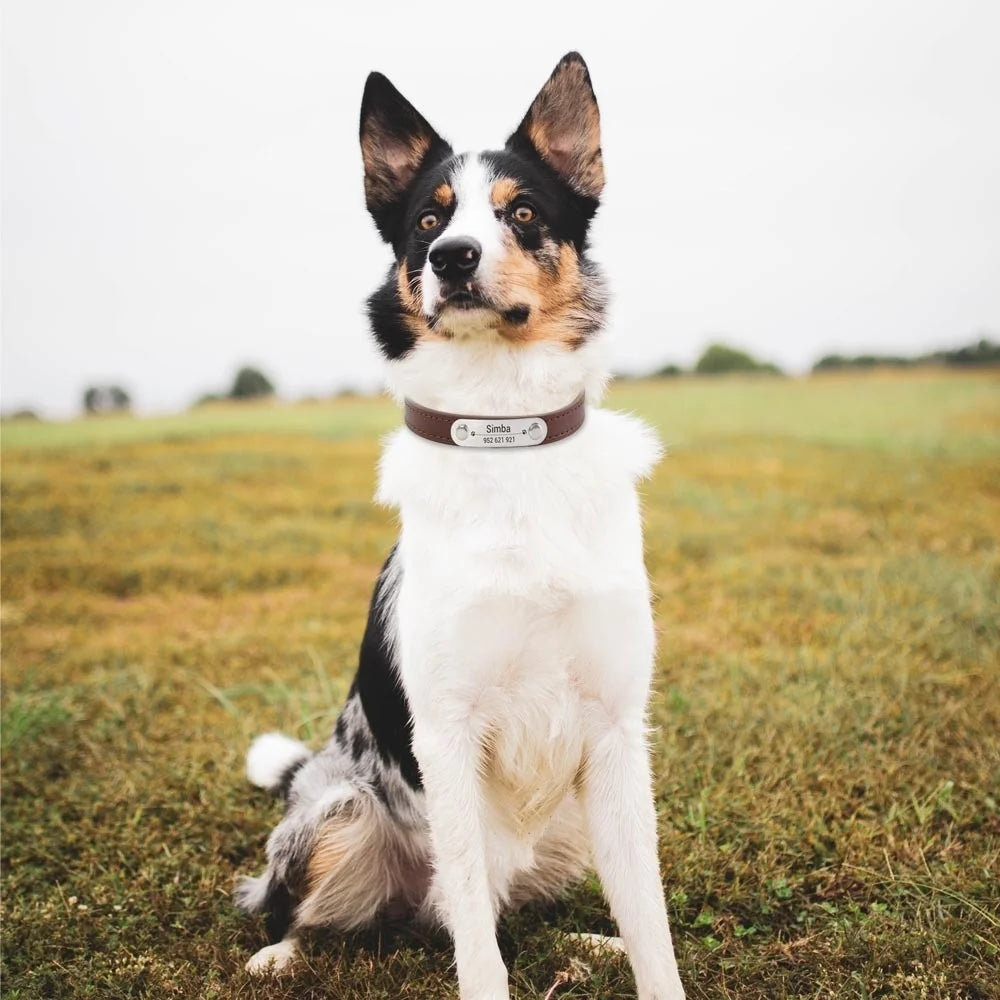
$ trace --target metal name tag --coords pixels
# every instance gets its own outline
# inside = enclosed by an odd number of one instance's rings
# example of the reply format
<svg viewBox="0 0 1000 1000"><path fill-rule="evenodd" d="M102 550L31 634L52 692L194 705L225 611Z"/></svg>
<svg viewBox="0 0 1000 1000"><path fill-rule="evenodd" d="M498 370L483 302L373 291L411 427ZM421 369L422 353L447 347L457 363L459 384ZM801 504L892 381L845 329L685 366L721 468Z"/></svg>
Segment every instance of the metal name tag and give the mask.
<svg viewBox="0 0 1000 1000"><path fill-rule="evenodd" d="M528 417L502 420L493 420L462 418L455 420L451 425L450 434L454 444L464 447L493 448L525 447L539 444L545 439L547 432L546 422L541 417Z"/></svg>

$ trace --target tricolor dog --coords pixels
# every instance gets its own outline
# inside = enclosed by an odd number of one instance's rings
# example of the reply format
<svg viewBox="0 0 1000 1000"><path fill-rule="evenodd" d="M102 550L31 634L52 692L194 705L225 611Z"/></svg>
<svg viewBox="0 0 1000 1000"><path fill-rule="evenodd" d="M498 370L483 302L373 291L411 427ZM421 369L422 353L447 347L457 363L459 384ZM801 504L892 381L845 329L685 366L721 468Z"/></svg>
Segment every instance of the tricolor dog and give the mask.
<svg viewBox="0 0 1000 1000"><path fill-rule="evenodd" d="M371 73L364 92L360 128L367 207L395 257L386 281L367 302L372 330L386 361L388 388L404 408L405 424L386 440L376 499L399 512L402 529L375 585L354 684L329 742L318 752L277 733L259 737L248 752L250 781L284 795L287 813L268 839L266 873L242 880L237 899L245 910L265 913L273 942L247 963L252 971L274 971L293 964L301 933L318 925L347 930L400 914L443 923L452 935L461 1000L508 1000L508 977L496 940L500 911L559 894L589 866L596 869L631 962L641 1000L682 998L660 876L645 717L654 660L654 636L636 485L659 459L658 441L642 422L599 407L608 374L602 343L606 295L601 273L587 255L587 234L604 185L598 108L585 62L573 52L559 63L502 150L457 154L383 75Z"/></svg>

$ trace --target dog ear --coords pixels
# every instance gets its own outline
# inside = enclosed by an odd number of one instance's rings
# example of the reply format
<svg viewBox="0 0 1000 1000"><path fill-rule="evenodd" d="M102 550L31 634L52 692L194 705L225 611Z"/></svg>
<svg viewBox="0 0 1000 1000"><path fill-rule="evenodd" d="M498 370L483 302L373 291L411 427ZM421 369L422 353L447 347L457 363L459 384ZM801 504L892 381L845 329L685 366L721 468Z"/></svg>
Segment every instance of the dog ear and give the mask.
<svg viewBox="0 0 1000 1000"><path fill-rule="evenodd" d="M588 69L579 53L571 52L564 56L536 97L518 128L507 141L511 149L527 143L552 170L578 193L596 200L604 187L604 174L600 138L600 116Z"/></svg>
<svg viewBox="0 0 1000 1000"><path fill-rule="evenodd" d="M383 74L374 71L368 76L362 100L360 120L360 140L365 172L365 190L367 206L384 238L390 239L388 232L394 213L417 174L429 157L442 159L451 154L451 149L422 116Z"/></svg>

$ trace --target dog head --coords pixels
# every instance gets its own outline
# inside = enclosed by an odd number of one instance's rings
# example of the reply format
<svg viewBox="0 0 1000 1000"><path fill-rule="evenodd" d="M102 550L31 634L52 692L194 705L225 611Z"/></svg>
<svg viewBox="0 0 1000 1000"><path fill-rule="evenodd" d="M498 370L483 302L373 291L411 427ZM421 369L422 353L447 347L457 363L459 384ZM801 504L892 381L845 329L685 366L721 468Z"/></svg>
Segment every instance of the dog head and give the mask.
<svg viewBox="0 0 1000 1000"><path fill-rule="evenodd" d="M522 345L546 343L571 351L581 347L603 324L605 297L601 275L586 255L587 232L604 184L598 109L586 63L572 52L561 60L502 150L457 155L424 118L381 73L369 75L362 102L360 132L367 206L381 235L392 247L396 258L385 283L368 301L369 316L378 345L389 359L401 359L428 342Z"/></svg>

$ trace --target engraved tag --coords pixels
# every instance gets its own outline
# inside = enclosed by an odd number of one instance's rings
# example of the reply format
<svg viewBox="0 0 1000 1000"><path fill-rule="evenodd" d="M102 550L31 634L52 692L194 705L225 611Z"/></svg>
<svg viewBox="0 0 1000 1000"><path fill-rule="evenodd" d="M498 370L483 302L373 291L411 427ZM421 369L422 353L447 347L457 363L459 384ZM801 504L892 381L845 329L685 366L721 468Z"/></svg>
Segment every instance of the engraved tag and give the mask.
<svg viewBox="0 0 1000 1000"><path fill-rule="evenodd" d="M539 444L545 439L547 432L546 422L540 417L517 418L489 420L485 419L461 418L454 421L450 429L451 437L455 444L464 447L495 448L525 447Z"/></svg>

